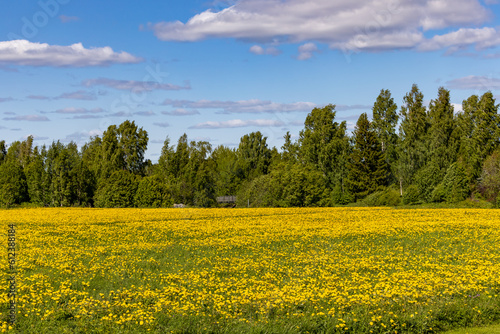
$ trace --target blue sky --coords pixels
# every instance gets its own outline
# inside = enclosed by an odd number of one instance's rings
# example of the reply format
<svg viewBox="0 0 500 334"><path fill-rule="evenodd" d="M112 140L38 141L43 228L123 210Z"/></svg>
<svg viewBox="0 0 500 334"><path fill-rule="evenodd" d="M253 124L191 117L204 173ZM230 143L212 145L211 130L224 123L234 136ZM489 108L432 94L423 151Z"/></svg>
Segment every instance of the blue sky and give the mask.
<svg viewBox="0 0 500 334"><path fill-rule="evenodd" d="M279 148L287 131L297 138L307 114L316 106L321 107L330 103L337 105L337 121L347 120L351 130L360 113L369 112L381 89L389 89L399 107L413 83L418 84L428 102L436 97L439 86L449 89L457 112L466 97L491 90L498 99L500 88L500 6L497 0L389 0L308 0L215 0L154 1L2 0L0 15L0 139L8 143L34 135L36 145L50 144L53 140L74 141L81 147L91 136L100 135L111 124L119 124L128 118L148 131L150 139L147 156L155 162L167 135L174 144L183 133L187 133L190 140L207 140L214 145L237 146L242 135L259 130L268 138L269 145Z"/></svg>

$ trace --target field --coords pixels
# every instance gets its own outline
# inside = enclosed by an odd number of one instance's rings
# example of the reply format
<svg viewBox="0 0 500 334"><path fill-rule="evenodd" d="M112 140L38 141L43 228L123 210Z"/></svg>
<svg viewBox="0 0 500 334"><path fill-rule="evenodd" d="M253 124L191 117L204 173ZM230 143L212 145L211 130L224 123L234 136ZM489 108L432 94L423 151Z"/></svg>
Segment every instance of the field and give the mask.
<svg viewBox="0 0 500 334"><path fill-rule="evenodd" d="M17 258L18 319L13 329L9 330L8 318L7 253L1 263L3 275L0 288L0 330L21 333L357 333L433 333L458 327L483 325L500 320L500 210L462 209L317 208L298 209L45 209L0 210L1 234L7 249L7 224L17 224Z"/></svg>

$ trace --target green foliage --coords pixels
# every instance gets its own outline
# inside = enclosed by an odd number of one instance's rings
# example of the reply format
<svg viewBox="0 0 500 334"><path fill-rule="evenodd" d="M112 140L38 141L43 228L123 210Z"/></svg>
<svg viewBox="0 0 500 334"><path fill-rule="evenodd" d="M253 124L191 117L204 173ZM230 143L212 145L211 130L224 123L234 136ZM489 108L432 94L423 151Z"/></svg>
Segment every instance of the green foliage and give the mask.
<svg viewBox="0 0 500 334"><path fill-rule="evenodd" d="M5 143L5 140L1 140L0 143L0 163L1 165L4 161L6 157L7 153L7 147Z"/></svg>
<svg viewBox="0 0 500 334"><path fill-rule="evenodd" d="M354 201L354 196L346 189L341 185L343 184L338 183L332 188L330 198L332 203L338 205L344 205L350 203Z"/></svg>
<svg viewBox="0 0 500 334"><path fill-rule="evenodd" d="M439 170L443 170L443 175L447 168L457 159L458 143L456 136L456 124L454 118L454 108L450 101L450 92L440 86L437 99L431 101L429 109L429 128L428 132L429 148L429 160L435 164Z"/></svg>
<svg viewBox="0 0 500 334"><path fill-rule="evenodd" d="M470 192L468 187L465 169L460 163L453 163L449 168L443 180L443 187L445 194L445 198L446 202L450 203L454 203L459 202L466 199Z"/></svg>
<svg viewBox="0 0 500 334"><path fill-rule="evenodd" d="M354 133L349 138L346 122L336 122L335 105L330 104L322 108L314 108L307 116L297 141L292 141L292 133L286 132L281 153L274 147L269 149L266 137L258 131L242 136L237 149L220 146L215 149L206 141L189 141L186 134L182 135L175 146L170 145L169 136L165 141L157 164L144 158L148 142L148 133L131 121L109 126L102 136L92 137L79 151L74 143L66 144L55 142L47 148L34 147L33 136L7 145L0 140L0 165L11 163L20 166L26 183L27 195L13 196L17 189L10 181L4 184L3 203L27 201L35 205L54 206L131 206L135 202L140 206L166 207L171 202L203 207L216 206L216 197L240 194L245 206L250 197L253 206L314 206L343 205L360 200L377 191L367 202L372 203L396 203L395 192L388 193L382 189L398 187L404 203L458 203L474 192L479 192L491 202L496 202L500 192L499 160L497 150L500 142L500 117L494 96L490 91L479 97L474 95L463 102L463 111L455 115L448 90L440 88L436 99L431 101L427 111L421 91L413 84L411 91L405 95L399 113L389 90L381 90L373 106L373 121L369 122L367 114L360 115ZM110 182L112 174L114 183L126 193L133 193L131 200L115 200ZM124 180L128 177L118 177L123 170L136 177L138 194L131 190ZM166 190L169 194L166 199L162 198ZM399 121L399 132L395 131Z"/></svg>
<svg viewBox="0 0 500 334"><path fill-rule="evenodd" d="M493 154L488 157L484 162L479 183L479 190L483 197L491 201L499 202L497 200L500 193L500 151L496 150Z"/></svg>
<svg viewBox="0 0 500 334"><path fill-rule="evenodd" d="M136 207L149 207L158 208L162 207L164 208L173 206L173 201L171 193L171 190L165 181L158 175L153 175L146 177L142 178L138 183L137 190L135 194L134 201Z"/></svg>
<svg viewBox="0 0 500 334"><path fill-rule="evenodd" d="M252 179L259 176L267 174L271 161L271 151L268 147L267 142L267 137L264 137L259 131L245 135L241 138L239 146L236 152L237 156L237 166L238 174L241 179Z"/></svg>
<svg viewBox="0 0 500 334"><path fill-rule="evenodd" d="M416 204L421 203L420 196L421 198L421 193L416 185L409 185L405 190L403 196L403 204L409 205L410 204Z"/></svg>
<svg viewBox="0 0 500 334"><path fill-rule="evenodd" d="M465 100L462 105L463 112L459 114L457 119L458 133L460 137L459 158L463 163L467 178L468 183L475 185L476 180L480 177L482 166L485 159L498 147L499 141L498 131L500 119L498 113L498 107L491 92L487 92L480 98L474 95Z"/></svg>
<svg viewBox="0 0 500 334"><path fill-rule="evenodd" d="M291 165L282 165L275 169L271 174L271 186L276 206L285 207L297 207L320 206L327 204L323 201L328 198L327 189L326 185L327 181L324 174L308 165L296 164Z"/></svg>
<svg viewBox="0 0 500 334"><path fill-rule="evenodd" d="M404 104L401 108L400 113L401 124L399 130L399 141L397 150L399 159L398 163L397 172L398 178L403 186L411 184L417 171L424 166L427 160L427 142L426 137L429 124L425 107L423 104L423 95L420 91L417 85L413 85L411 90L404 98Z"/></svg>
<svg viewBox="0 0 500 334"><path fill-rule="evenodd" d="M389 206L393 207L401 204L401 199L399 191L395 189L391 188L386 188L386 189L375 192L369 195L361 201L362 204L368 206Z"/></svg>
<svg viewBox="0 0 500 334"><path fill-rule="evenodd" d="M397 152L396 150L398 138L396 131L396 127L398 122L399 116L397 112L397 106L394 101L389 90L381 90L372 109L373 115L373 119L371 125L375 132L380 143L383 154L387 165L386 184L393 182L395 180L397 156Z"/></svg>
<svg viewBox="0 0 500 334"><path fill-rule="evenodd" d="M431 161L418 171L415 175L414 179L414 183L417 187L420 195L420 200L424 202L433 202L432 194L436 186L443 180L444 174L436 162Z"/></svg>
<svg viewBox="0 0 500 334"><path fill-rule="evenodd" d="M345 120L341 123L335 122L336 113L335 106L330 104L322 108L315 108L307 115L304 125L304 129L300 132L299 145L299 157L301 162L314 165L327 176L328 186L333 187L338 184L343 184L347 176L347 163L350 149L349 140L346 131L347 128Z"/></svg>
<svg viewBox="0 0 500 334"><path fill-rule="evenodd" d="M47 178L47 173L44 167L44 153L38 151L38 147L35 147L32 160L28 164L24 169L25 174L27 182L28 193L31 203L41 206L46 204L48 202L46 200L49 195L48 186L46 182Z"/></svg>
<svg viewBox="0 0 500 334"><path fill-rule="evenodd" d="M355 200L361 199L374 192L385 185L387 178L387 167L385 159L376 135L375 131L371 129L371 126L366 113L362 113L358 120L354 132L354 146L350 156L348 167L349 171L348 180L348 186L350 191L354 196Z"/></svg>
<svg viewBox="0 0 500 334"><path fill-rule="evenodd" d="M227 196L237 194L241 181L237 174L237 155L236 150L221 145L214 150L211 156L215 165L214 170L217 176L215 180L215 192L217 196Z"/></svg>
<svg viewBox="0 0 500 334"><path fill-rule="evenodd" d="M123 170L119 170L112 173L108 179L99 181L98 188L94 197L94 202L96 207L118 208L133 207L138 184L136 176L129 171Z"/></svg>
<svg viewBox="0 0 500 334"><path fill-rule="evenodd" d="M271 175L267 174L268 175L262 175L250 181L243 184L240 190L237 195L237 203L236 203L238 207L246 207L250 204L250 207L268 207L276 205L275 200L271 186Z"/></svg>
<svg viewBox="0 0 500 334"><path fill-rule="evenodd" d="M443 183L441 183L437 185L433 190L430 197L430 202L438 203L443 202L446 200L446 190Z"/></svg>
<svg viewBox="0 0 500 334"><path fill-rule="evenodd" d="M22 167L17 160L10 160L0 165L0 206L5 207L9 207L16 204L20 204L28 199L28 194L26 180Z"/></svg>
<svg viewBox="0 0 500 334"><path fill-rule="evenodd" d="M238 195L238 206L242 207L246 207L249 199L251 207L263 207L267 206L286 207L298 207L321 206L328 205L329 192L326 186L326 177L319 171L313 169L310 165L294 164L285 164L283 163L278 166L269 174L258 177L243 185Z"/></svg>

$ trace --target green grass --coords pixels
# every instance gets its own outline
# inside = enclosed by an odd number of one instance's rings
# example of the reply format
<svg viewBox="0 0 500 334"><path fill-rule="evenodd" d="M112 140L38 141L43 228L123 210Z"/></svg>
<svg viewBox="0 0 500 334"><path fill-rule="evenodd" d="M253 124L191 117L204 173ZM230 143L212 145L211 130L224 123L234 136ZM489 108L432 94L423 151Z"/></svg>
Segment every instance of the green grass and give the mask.
<svg viewBox="0 0 500 334"><path fill-rule="evenodd" d="M500 324L496 324L498 325L493 325L484 327L470 328L464 328L445 332L445 333L442 334L500 334Z"/></svg>

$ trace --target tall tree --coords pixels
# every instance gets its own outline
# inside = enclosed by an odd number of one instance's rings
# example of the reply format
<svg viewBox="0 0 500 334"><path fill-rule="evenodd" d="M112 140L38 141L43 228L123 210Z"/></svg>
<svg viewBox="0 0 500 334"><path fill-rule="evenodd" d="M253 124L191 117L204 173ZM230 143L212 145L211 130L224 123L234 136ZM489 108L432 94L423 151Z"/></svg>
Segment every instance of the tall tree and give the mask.
<svg viewBox="0 0 500 334"><path fill-rule="evenodd" d="M28 194L27 190L26 179L20 162L14 159L11 159L0 165L0 206L9 207L15 204L20 204L28 200Z"/></svg>
<svg viewBox="0 0 500 334"><path fill-rule="evenodd" d="M382 89L372 109L373 114L373 118L371 123L374 130L380 143L382 152L383 152L387 166L387 174L386 178L388 183L392 182L395 178L397 158L397 150L396 152L398 136L397 137L396 128L399 117L397 111L397 106L394 101L389 90Z"/></svg>
<svg viewBox="0 0 500 334"><path fill-rule="evenodd" d="M457 140L454 138L456 125L454 118L454 108L450 101L450 92L442 87L440 87L438 93L438 99L430 101L428 117L429 125L428 135L429 145L429 159L437 165L439 169L443 171L443 177L450 165L457 160Z"/></svg>
<svg viewBox="0 0 500 334"><path fill-rule="evenodd" d="M444 178L450 166L456 161L457 157L458 143L454 108L450 101L450 92L442 87L440 87L438 93L438 97L430 102L428 113L428 122L427 143L426 147L428 147L426 165L419 169L416 173L414 179L414 183L417 187L419 200L429 202L434 200L433 192L436 187Z"/></svg>
<svg viewBox="0 0 500 334"><path fill-rule="evenodd" d="M216 181L216 196L222 196L234 195L238 192L241 181L237 173L237 154L236 150L220 145L213 150L212 157L215 164Z"/></svg>
<svg viewBox="0 0 500 334"><path fill-rule="evenodd" d="M144 129L137 126L134 121L131 122L127 120L122 123L118 126L116 133L120 150L123 155L122 159L124 164L125 169L137 175L143 175L146 162L144 156L148 143L148 134Z"/></svg>
<svg viewBox="0 0 500 334"><path fill-rule="evenodd" d="M285 141L285 142L281 148L282 148L282 160L288 163L294 163L298 161L299 151L299 147L298 143L294 143L291 139L292 137L289 131L288 130L284 137Z"/></svg>
<svg viewBox="0 0 500 334"><path fill-rule="evenodd" d="M401 122L399 130L398 157L398 165L397 172L400 185L400 190L402 196L403 194L403 187L411 184L417 171L425 165L427 161L427 142L426 137L429 124L425 107L423 103L423 95L415 83L411 90L404 98L404 103L400 111L400 116Z"/></svg>
<svg viewBox="0 0 500 334"><path fill-rule="evenodd" d="M348 136L346 134L347 125L345 121L339 123L335 121L336 112L335 105L330 104L322 108L315 108L307 115L304 125L304 129L300 132L299 143L300 147L299 151L301 160L306 163L310 163L324 173L327 179L327 185L335 189L341 199L346 190L345 181L347 174L346 166L350 148Z"/></svg>
<svg viewBox="0 0 500 334"><path fill-rule="evenodd" d="M4 161L6 157L7 153L7 147L5 143L5 140L1 140L0 143L0 163L1 165Z"/></svg>
<svg viewBox="0 0 500 334"><path fill-rule="evenodd" d="M349 173L348 182L350 190L353 195L355 200L361 199L385 185L386 185L386 175L387 165L376 133L372 128L366 113L362 113L358 120L353 135L354 146L349 161Z"/></svg>
<svg viewBox="0 0 500 334"><path fill-rule="evenodd" d="M126 170L118 170L113 172L107 180L107 182L100 183L94 197L95 205L97 207L111 207L118 208L133 207L138 184L137 179L138 177L131 172Z"/></svg>
<svg viewBox="0 0 500 334"><path fill-rule="evenodd" d="M76 173L80 158L78 152L77 147L75 143L70 143L66 146L58 141L53 143L49 148L47 152L47 158L49 167L48 171L51 176L50 190L51 198L50 204L53 206L69 206L76 203L77 175Z"/></svg>
<svg viewBox="0 0 500 334"><path fill-rule="evenodd" d="M47 180L44 161L45 159L45 151L39 151L38 147L34 147L33 156L30 162L24 169L25 174L27 182L27 186L30 202L37 205L43 205L48 204L47 199L49 192L48 186L45 181Z"/></svg>
<svg viewBox="0 0 500 334"><path fill-rule="evenodd" d="M264 137L260 131L257 131L243 136L240 140L239 146L237 150L238 168L242 179L251 179L268 173L268 169L271 162L271 151L268 147L267 142L267 137Z"/></svg>
<svg viewBox="0 0 500 334"><path fill-rule="evenodd" d="M498 107L491 92L486 92L480 99L476 94L463 101L462 107L463 111L458 116L457 122L460 139L459 150L459 161L464 167L469 182L473 187L476 183L480 175L483 162L499 145L499 132L500 119L498 113Z"/></svg>

